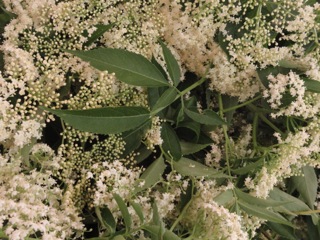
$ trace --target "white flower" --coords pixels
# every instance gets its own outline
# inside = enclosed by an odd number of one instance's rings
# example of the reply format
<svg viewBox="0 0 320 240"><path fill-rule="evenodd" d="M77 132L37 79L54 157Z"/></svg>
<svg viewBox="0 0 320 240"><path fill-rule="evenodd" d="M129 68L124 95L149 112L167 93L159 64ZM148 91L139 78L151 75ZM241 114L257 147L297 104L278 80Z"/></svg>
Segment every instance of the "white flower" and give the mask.
<svg viewBox="0 0 320 240"><path fill-rule="evenodd" d="M23 147L24 145L29 144L32 138L39 139L40 139L41 135L41 124L38 122L34 120L28 120L22 122L19 130L15 133L14 138L14 144L19 147Z"/></svg>

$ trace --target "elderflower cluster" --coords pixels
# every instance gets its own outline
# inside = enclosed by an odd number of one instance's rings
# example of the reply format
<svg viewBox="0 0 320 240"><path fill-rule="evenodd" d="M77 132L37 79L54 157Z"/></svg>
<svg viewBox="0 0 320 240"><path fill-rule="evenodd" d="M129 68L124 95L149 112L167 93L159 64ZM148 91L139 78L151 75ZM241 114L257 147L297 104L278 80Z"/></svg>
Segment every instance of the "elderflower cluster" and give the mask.
<svg viewBox="0 0 320 240"><path fill-rule="evenodd" d="M219 189L214 181L207 180L203 181L199 180L196 184L198 191L199 191L197 195L193 200L184 217L183 221L189 228L193 228L193 233L192 237L195 239L230 239L228 240L237 239L248 239L248 235L242 225L240 216L236 214L231 212L223 206L219 206L213 199L221 192L228 189Z"/></svg>
<svg viewBox="0 0 320 240"><path fill-rule="evenodd" d="M301 6L297 9L298 13L295 18L287 22L287 24L286 29L291 33L283 37L283 39L290 40L296 42L296 43L305 45L312 41L317 41L317 36L315 33L320 27L319 23L317 21L317 11L319 11L320 7L320 3L316 3L312 6Z"/></svg>
<svg viewBox="0 0 320 240"><path fill-rule="evenodd" d="M269 75L268 78L269 82L268 89L265 89L263 93L263 97L266 98L268 103L270 103L271 108L279 110L276 112L270 115L275 118L283 115L288 116L301 116L306 119L315 116L319 110L320 105L319 99L317 95L306 91L305 83L299 76L299 75L291 71L287 75L281 74L276 75L278 76ZM289 104L285 102L289 100Z"/></svg>
<svg viewBox="0 0 320 240"><path fill-rule="evenodd" d="M208 67L217 54L219 48L214 41L214 35L218 30L225 31L226 23L228 21L234 22L238 20L236 16L239 12L241 8L238 1L230 1L230 3L226 5L222 4L218 1L207 1L199 0L191 2L187 1L175 1L161 0L159 3L161 7L159 10L164 22L162 29L164 38L168 44L178 51L180 60L187 69L198 74L200 76L204 76Z"/></svg>
<svg viewBox="0 0 320 240"><path fill-rule="evenodd" d="M163 143L163 139L161 137L161 123L160 118L156 116L152 120L152 124L151 128L147 130L146 135L145 133L146 144L149 149L153 149L156 147L154 146L160 145Z"/></svg>
<svg viewBox="0 0 320 240"><path fill-rule="evenodd" d="M231 57L231 61L241 68L245 68L252 64L261 66L263 68L269 65L276 66L280 60L292 54L289 48L285 47L278 47L276 41L275 34L285 35L286 27L289 18L304 4L304 0L292 1L275 1L271 10L269 7L267 1L260 1L250 0L242 4L242 14L251 13L251 17L245 17L242 26L236 30L238 37L233 37L232 32L227 34L227 39L230 39L230 44L228 47ZM268 9L268 13L263 13L261 9L266 7ZM249 61L243 61L243 59L249 59Z"/></svg>
<svg viewBox="0 0 320 240"><path fill-rule="evenodd" d="M291 1L285 0L262 1L252 0L132 0L128 1L112 0L3 0L6 9L17 16L6 25L0 49L4 58L3 70L0 74L0 204L0 229L11 239L37 238L62 240L82 237L85 231L83 213L98 208L108 207L117 221L117 227L123 227L122 214L113 194L118 194L124 201L132 218L132 229L141 227L140 217L132 203L139 204L146 223L153 221L155 204L166 228L174 225L178 231L194 239L250 239L263 221L246 213L236 214L214 201L216 196L234 187L221 185L209 179L196 179L177 173L172 162L164 162L166 168L153 185L136 193L137 187L145 187L148 180L140 180L145 169L136 164L140 149L153 150L156 155L158 147L164 142L161 136L161 123L166 120L156 116L152 118L152 124L143 133L136 146L129 146L125 135L117 134L101 135L77 130L44 111L39 105L55 109L81 110L104 107L137 106L149 108L147 89L120 82L113 73L102 72L64 50L89 50L98 47L107 47L125 49L157 61L172 82L159 39L167 45L180 66L182 82L186 72L208 78L206 102L196 103L201 114L204 108L215 106L216 102L211 101L216 93L236 98L241 103L263 93L263 99L274 111L270 116L278 120L282 117L298 117L309 121L283 136L275 134L275 146L263 148L263 165L251 172L243 182L255 197L266 198L273 187L285 179L298 174L303 166L319 167L320 137L318 114L320 109L320 94L309 90L303 77L308 77L315 81L320 81L320 50L318 42L320 4L306 5L304 0ZM255 149L258 134L253 132L266 123L249 124L253 117L245 111L241 114L235 109L234 121L224 129L218 126L208 134L214 143L205 155L193 155L209 167L221 170L242 164L246 158L260 157L259 146ZM272 67L281 66L287 63L298 71L268 76L268 89L261 84L258 72ZM101 26L110 26L109 30L93 42L89 41ZM133 236L145 240L148 236L141 229ZM191 199L187 208L178 208L189 194ZM190 194L191 184L194 191Z"/></svg>
<svg viewBox="0 0 320 240"><path fill-rule="evenodd" d="M18 16L6 26L5 39L2 47L5 57L5 70L2 75L1 82L3 86L3 113L1 121L1 129L3 141L9 148L11 143L22 148L31 141L39 140L45 116L37 106L42 105L54 108L61 108L66 105L69 109L84 109L111 106L147 106L147 101L145 89L129 86L118 81L112 73L100 72L77 58L63 52L63 49L89 49L97 45L85 46L87 40L96 29L96 24L107 24L115 22L122 15L113 8L120 1L95 1L87 2L79 0L67 1L12 1L8 0L4 2L9 11L13 12ZM74 189L71 195L73 203L80 208L86 204L92 204L92 193L95 189L95 182L86 177L91 172L97 179L102 170L104 162L120 159L124 149L124 143L120 136L110 136L104 141L94 144L98 139L97 135L78 131L66 125L64 130L58 138L62 138L62 143L58 149L58 156L55 165L59 170L54 172L54 176L60 180L75 185ZM18 99L14 106L8 104L7 99L17 93L24 99ZM137 8L141 3L127 3L122 5L130 12ZM131 15L124 17L117 23L124 27L131 23L127 19L133 17ZM32 155L33 160L38 161L39 150ZM87 144L93 144L93 148L88 150L82 147ZM52 116L48 116L47 121L54 120ZM106 44L106 38L101 38L102 43ZM115 26L114 30L120 30L121 26ZM126 43L129 48L132 39ZM83 31L87 31L87 36L83 35ZM141 11L136 17L142 16ZM132 158L129 153L127 159ZM146 49L142 45L140 49Z"/></svg>
<svg viewBox="0 0 320 240"><path fill-rule="evenodd" d="M101 41L111 47L116 48L124 48L130 51L142 54L150 60L152 56L154 46L162 34L163 18L158 12L159 4L158 0L144 0L121 2L117 0L120 6L106 9L103 14L103 23L112 23L116 25L109 31L105 33Z"/></svg>
<svg viewBox="0 0 320 240"><path fill-rule="evenodd" d="M277 133L276 135L280 146L274 150L274 151L268 159L267 164L259 170L254 178L248 177L245 182L245 184L252 192L256 196L262 198L266 198L271 190L279 183L286 178L299 174L300 169L304 166L308 166L319 167L319 160L320 142L319 121L315 120L305 127L296 133L289 133L287 137L283 140L281 138Z"/></svg>
<svg viewBox="0 0 320 240"><path fill-rule="evenodd" d="M123 200L128 200L132 193L135 187L135 183L141 174L141 170L133 171L133 169L129 169L121 162L116 160L112 162L104 162L102 165L101 173L97 176L96 189L94 193L94 200L93 204L96 206L102 206L107 205L110 210L113 211L118 208L113 196L115 193L122 197ZM87 172L87 179L93 178L93 174L91 172ZM99 166L93 166L93 169L97 168Z"/></svg>
<svg viewBox="0 0 320 240"><path fill-rule="evenodd" d="M18 156L14 153L9 153L0 156L0 164L1 168L0 173L0 189L2 193L0 200L0 228L5 229L5 233L10 239L17 240L33 237L42 236L43 239L63 239L81 236L84 227L78 211L69 195L71 189L67 189L64 193L60 188L57 181L52 176L52 170L56 167L51 164L55 161L52 150L44 145L35 145L30 152L26 151L26 155ZM42 164L42 172L37 171L35 159ZM28 173L24 172L28 169Z"/></svg>
<svg viewBox="0 0 320 240"><path fill-rule="evenodd" d="M18 131L15 133L14 138L14 142L15 146L20 147L24 146L25 145L30 142L32 138L39 139L40 139L41 135L41 126L39 122L33 120L29 120L27 121L23 121Z"/></svg>
<svg viewBox="0 0 320 240"><path fill-rule="evenodd" d="M223 94L227 94L233 96L238 97L240 101L244 101L249 98L254 96L261 88L261 84L257 80L256 68L252 64L245 69L240 69L234 64L229 61L227 56L216 43L216 51L212 59L213 68L209 69L208 76L210 79L210 85L209 85L212 90L217 90Z"/></svg>

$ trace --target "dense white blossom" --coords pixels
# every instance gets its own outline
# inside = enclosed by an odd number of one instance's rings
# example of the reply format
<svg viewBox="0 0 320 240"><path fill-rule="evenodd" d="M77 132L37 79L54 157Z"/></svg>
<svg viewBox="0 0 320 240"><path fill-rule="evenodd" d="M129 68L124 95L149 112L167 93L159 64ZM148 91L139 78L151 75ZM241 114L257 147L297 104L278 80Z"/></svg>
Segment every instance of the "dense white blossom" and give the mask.
<svg viewBox="0 0 320 240"><path fill-rule="evenodd" d="M272 13L264 14L260 10L268 8L266 1L214 0L135 0L131 1L81 0L60 1L56 0L3 0L6 10L16 15L5 27L0 48L4 58L3 70L0 74L0 229L12 240L37 237L47 240L81 238L86 231L82 211L108 207L115 218L118 226L123 227L123 217L113 194L118 194L125 203L132 218L132 229L138 229L133 235L139 239L148 239L133 203L138 204L145 219L144 224L153 221L155 205L166 229L172 227L193 239L250 239L264 221L241 211L236 213L214 200L218 195L234 188L233 184L241 178L231 172L231 166L246 167L251 159L261 158L264 162L242 179L245 189L258 198L267 198L270 191L284 180L300 173L300 169L305 166L319 167L320 137L319 124L320 97L317 89L308 89L305 78L310 78L316 85L320 80L320 52L318 42L320 4L306 5L304 0L290 1L273 1ZM190 156L212 169L222 171L231 175L229 181L218 183L208 178L198 179L176 172L172 159L164 159L165 168L154 181L152 186L137 192L137 187L144 188L148 183L148 179L141 179L146 169L136 164L140 151L135 149L128 151L125 137L120 134L101 135L77 130L62 121L55 144L48 139L48 130L53 130L59 119L47 114L39 106L60 109L80 110L104 107L139 106L150 109L147 88L132 86L118 80L114 73L98 70L64 50L89 50L99 46L125 49L142 55L148 59L156 59L173 84L159 40L167 45L180 67L181 81L185 81L186 72L208 80L204 85L206 96L199 96L195 107L202 115L206 108L218 109L221 118L234 114L231 123L200 129L212 140L198 157L195 151ZM146 165L152 164L163 142L161 135L161 123L177 117L173 114L167 119L152 115L150 127L141 134L141 146L153 151ZM267 77L267 83L264 87L258 73L270 68L295 68L287 73L271 74ZM215 95L231 97L244 107L238 112L235 104L226 112L222 108L230 102L217 100ZM110 29L92 43L85 45L100 25L110 25ZM259 110L269 113L255 122L260 113L249 108L253 97L260 100ZM180 209L184 196L191 195L186 208ZM293 124L274 126L282 117ZM187 101L193 98L190 92L180 98ZM318 45L308 53L307 48L313 44ZM265 137L264 127L272 132ZM296 119L301 120L301 125L294 125ZM242 17L248 13L250 17Z"/></svg>

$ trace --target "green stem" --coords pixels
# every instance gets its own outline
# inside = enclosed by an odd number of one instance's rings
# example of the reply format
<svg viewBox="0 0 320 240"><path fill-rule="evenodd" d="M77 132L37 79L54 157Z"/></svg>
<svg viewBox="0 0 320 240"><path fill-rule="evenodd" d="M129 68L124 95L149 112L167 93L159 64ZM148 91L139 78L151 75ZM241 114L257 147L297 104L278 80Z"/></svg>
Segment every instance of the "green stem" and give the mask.
<svg viewBox="0 0 320 240"><path fill-rule="evenodd" d="M225 139L225 158L227 166L229 176L231 176L231 170L229 158L229 147L230 143L229 141L229 137L227 133L227 125L222 125L224 135ZM219 109L219 114L222 119L224 117L223 110L223 103L221 94L218 95Z"/></svg>
<svg viewBox="0 0 320 240"><path fill-rule="evenodd" d="M162 156L166 157L164 158L168 160L169 159L173 159L173 158L169 153L165 152L163 148L162 149L162 145L159 146L159 147L161 151L161 156ZM173 165L171 164L172 169L173 167Z"/></svg>
<svg viewBox="0 0 320 240"><path fill-rule="evenodd" d="M260 118L274 130L279 133L283 136L286 135L277 127L268 119L261 113L257 107L252 104L248 104L248 106L254 113L258 114L259 118Z"/></svg>
<svg viewBox="0 0 320 240"><path fill-rule="evenodd" d="M197 87L206 81L207 79L206 77L209 71L210 67L211 67L213 66L208 66L204 75L201 79L185 89L181 92L180 91L179 96L183 96L185 94Z"/></svg>
<svg viewBox="0 0 320 240"><path fill-rule="evenodd" d="M243 107L261 98L261 96L260 95L256 97L243 103L236 106L231 107L229 108L223 109L223 113L224 113L235 110L239 108Z"/></svg>
<svg viewBox="0 0 320 240"><path fill-rule="evenodd" d="M318 29L314 28L313 29L315 40L316 45L319 45L318 37L317 30Z"/></svg>
<svg viewBox="0 0 320 240"><path fill-rule="evenodd" d="M181 220L189 207L193 200L194 196L193 193L194 195L194 183L192 178L192 184L191 191L192 195L190 200L189 201L185 206L179 215L179 216L175 221L172 226L171 225L170 231L173 231L177 225Z"/></svg>
<svg viewBox="0 0 320 240"><path fill-rule="evenodd" d="M184 95L189 92L203 83L207 80L206 76L209 70L209 67L208 67L204 76L198 81L194 83L193 84L182 91L180 91L175 87L173 87L177 92L178 93L174 100L172 102L176 101L177 99L181 98L182 100L181 102L183 103L183 99L182 99L183 95ZM150 114L151 117L155 116L157 113L163 110L163 108L161 108L153 110Z"/></svg>
<svg viewBox="0 0 320 240"><path fill-rule="evenodd" d="M201 78L201 79L185 89L178 94L180 95L176 97L178 98L181 96L182 96L192 90L200 85L206 81L206 74L205 76Z"/></svg>
<svg viewBox="0 0 320 240"><path fill-rule="evenodd" d="M66 127L63 120L61 119L60 118L61 125L63 132L62 130L63 133L66 132ZM65 137L66 136L62 135L61 145L63 145L65 141Z"/></svg>
<svg viewBox="0 0 320 240"><path fill-rule="evenodd" d="M256 113L254 117L253 124L252 134L253 142L254 149L256 149L258 145L257 142L257 133L258 121L259 115Z"/></svg>
<svg viewBox="0 0 320 240"><path fill-rule="evenodd" d="M261 17L262 5L262 4L260 3L257 10L256 16L258 20L257 19L256 30L258 30L260 26Z"/></svg>
<svg viewBox="0 0 320 240"><path fill-rule="evenodd" d="M266 123L274 130L282 135L284 135L284 133L269 120L262 114L260 112L259 117Z"/></svg>

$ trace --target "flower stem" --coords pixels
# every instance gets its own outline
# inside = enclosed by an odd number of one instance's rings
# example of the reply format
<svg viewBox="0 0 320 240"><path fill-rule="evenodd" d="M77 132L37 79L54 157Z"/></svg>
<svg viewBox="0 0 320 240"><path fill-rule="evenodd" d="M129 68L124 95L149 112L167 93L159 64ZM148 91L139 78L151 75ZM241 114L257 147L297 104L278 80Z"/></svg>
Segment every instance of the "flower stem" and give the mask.
<svg viewBox="0 0 320 240"><path fill-rule="evenodd" d="M264 116L265 115L261 113L257 107L250 103L249 105L248 103L248 106L253 112L257 114L260 119L261 117L261 121L262 120L274 130L279 133L283 136L286 135L276 126L268 119Z"/></svg>
<svg viewBox="0 0 320 240"><path fill-rule="evenodd" d="M194 182L192 178L191 183L192 183L191 190L191 198L188 202L184 207L180 214L179 215L179 216L172 225L170 229L170 231L173 231L184 215L192 202L192 201L194 197Z"/></svg>
<svg viewBox="0 0 320 240"><path fill-rule="evenodd" d="M252 132L252 136L254 149L256 149L258 145L257 144L257 133L258 121L259 115L256 113L254 117Z"/></svg>
<svg viewBox="0 0 320 240"><path fill-rule="evenodd" d="M223 109L223 113L224 113L235 110L239 108L243 107L255 101L256 101L262 97L260 95L256 97L243 103L229 108Z"/></svg>
<svg viewBox="0 0 320 240"><path fill-rule="evenodd" d="M179 93L179 97L182 96L192 90L197 87L203 83L207 80L206 75L203 77L198 81L194 83L190 86L185 89Z"/></svg>
<svg viewBox="0 0 320 240"><path fill-rule="evenodd" d="M231 176L231 171L229 159L229 147L230 143L229 141L229 137L227 133L227 125L222 125L224 135L225 139L225 158L227 166L228 171L228 175ZM219 114L222 119L224 117L223 110L223 103L221 94L218 95L219 109Z"/></svg>

